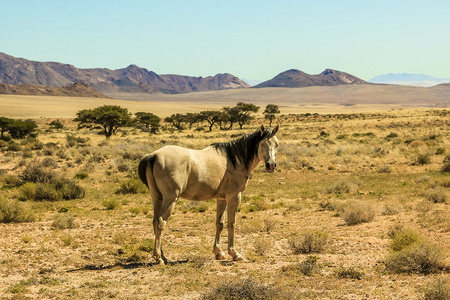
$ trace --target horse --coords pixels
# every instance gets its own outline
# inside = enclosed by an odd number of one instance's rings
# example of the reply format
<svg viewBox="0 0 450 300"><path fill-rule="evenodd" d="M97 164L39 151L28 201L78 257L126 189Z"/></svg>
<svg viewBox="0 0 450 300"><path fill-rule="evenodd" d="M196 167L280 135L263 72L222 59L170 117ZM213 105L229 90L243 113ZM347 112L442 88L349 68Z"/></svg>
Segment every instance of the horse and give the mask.
<svg viewBox="0 0 450 300"><path fill-rule="evenodd" d="M276 154L279 143L276 134L280 128L278 124L273 130L262 125L259 129L238 139L222 143L214 143L200 151L172 145L163 147L143 157L138 165L138 174L140 179L148 188L152 197L154 213L153 224L155 239L153 257L157 264L167 264L168 260L163 253L161 243L161 236L179 198L196 201L217 200L216 209L216 233L212 252L217 260L226 260L225 254L220 248L220 236L224 226L224 213L227 209L228 253L234 261L241 261L245 260L243 256L235 250L235 227L236 217L241 200L241 194L245 189L248 183L250 175L260 161L264 161L267 172L273 173L276 167Z"/></svg>

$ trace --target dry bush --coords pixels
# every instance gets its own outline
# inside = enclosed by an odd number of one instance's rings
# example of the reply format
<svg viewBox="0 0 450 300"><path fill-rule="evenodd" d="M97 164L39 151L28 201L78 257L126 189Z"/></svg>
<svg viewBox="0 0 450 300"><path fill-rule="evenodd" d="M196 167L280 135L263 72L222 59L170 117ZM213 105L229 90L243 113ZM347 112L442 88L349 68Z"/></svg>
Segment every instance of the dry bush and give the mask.
<svg viewBox="0 0 450 300"><path fill-rule="evenodd" d="M281 299L292 299L292 295L287 292L280 289L272 288L258 283L249 278L237 281L228 281L221 283L211 290L203 294L199 299L206 300L227 300L244 299L253 300L274 299L272 300Z"/></svg>
<svg viewBox="0 0 450 300"><path fill-rule="evenodd" d="M273 244L273 240L270 239L265 237L256 238L253 244L255 249L255 251L258 255L263 256L267 254L273 247L274 243Z"/></svg>
<svg viewBox="0 0 450 300"><path fill-rule="evenodd" d="M283 272L291 272L300 273L307 276L311 276L319 272L321 266L317 263L317 262L319 258L315 256L308 256L305 260L299 263L293 264L294 265L284 266L282 269Z"/></svg>
<svg viewBox="0 0 450 300"><path fill-rule="evenodd" d="M6 200L4 199L0 199L0 223L13 223L32 222L36 220L35 214L27 207L21 203L17 201Z"/></svg>
<svg viewBox="0 0 450 300"><path fill-rule="evenodd" d="M56 173L47 169L38 161L32 161L32 162L28 164L19 177L24 183L27 182L39 183L50 182L56 177Z"/></svg>
<svg viewBox="0 0 450 300"><path fill-rule="evenodd" d="M341 215L345 222L348 226L359 224L365 222L370 222L374 219L376 211L374 205L370 202L365 201L349 200L341 207L342 211Z"/></svg>
<svg viewBox="0 0 450 300"><path fill-rule="evenodd" d="M386 270L396 273L407 273L426 274L437 273L446 268L445 263L445 254L442 248L435 244L425 241L421 242L416 242L398 251L394 251L389 254L385 261Z"/></svg>
<svg viewBox="0 0 450 300"><path fill-rule="evenodd" d="M424 291L424 300L450 300L450 285L449 280L444 277L439 277L427 285Z"/></svg>
<svg viewBox="0 0 450 300"><path fill-rule="evenodd" d="M424 195L426 199L434 203L445 203L448 201L448 197L447 192L444 188L440 187L438 187L436 188L431 190L425 193L425 195Z"/></svg>
<svg viewBox="0 0 450 300"><path fill-rule="evenodd" d="M300 254L319 253L323 252L328 244L328 234L321 231L312 231L304 233L298 236L293 237L287 240L294 254Z"/></svg>
<svg viewBox="0 0 450 300"><path fill-rule="evenodd" d="M338 181L331 186L326 189L326 193L331 194L348 194L354 192L358 185L358 183L354 182L350 182L347 180L340 180L342 181Z"/></svg>
<svg viewBox="0 0 450 300"><path fill-rule="evenodd" d="M76 222L74 217L66 215L60 214L58 214L54 219L53 224L52 222L52 227L56 229L62 230L67 229L71 229L79 227L79 224Z"/></svg>
<svg viewBox="0 0 450 300"><path fill-rule="evenodd" d="M364 274L360 271L356 269L353 267L343 268L345 267L340 267L340 268L336 270L336 276L340 279L354 279L361 280Z"/></svg>

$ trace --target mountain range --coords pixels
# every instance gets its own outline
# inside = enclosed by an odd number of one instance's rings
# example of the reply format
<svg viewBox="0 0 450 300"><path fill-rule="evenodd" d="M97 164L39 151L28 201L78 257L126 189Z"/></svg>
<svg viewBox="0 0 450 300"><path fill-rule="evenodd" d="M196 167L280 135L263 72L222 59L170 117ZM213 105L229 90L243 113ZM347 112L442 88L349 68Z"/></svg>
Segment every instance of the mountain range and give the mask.
<svg viewBox="0 0 450 300"><path fill-rule="evenodd" d="M127 94L152 94L157 93L172 94L231 89L252 87L251 85L233 75L227 73L204 77L197 77L177 75L159 75L152 71L133 65L120 69L113 70L104 68L81 69L69 64L54 62L42 62L32 61L22 58L17 58L0 52L0 83L14 85L37 85L51 87L69 87L75 83L82 82L104 95L112 97L120 97ZM329 86L353 84L366 84L367 82L352 75L340 71L328 69L317 75L310 75L296 69L292 69L281 73L270 80L255 85L256 88L269 87L296 87L319 86ZM25 86L23 92L11 87L3 87L3 91L14 91L19 94L39 89ZM52 91L47 94L61 92Z"/></svg>
<svg viewBox="0 0 450 300"><path fill-rule="evenodd" d="M0 52L0 83L6 84L19 85L27 84L36 85L41 85L51 87L61 87L68 86L77 82L82 82L90 86L96 90L106 95L122 93L165 93L170 94L196 92L251 87L237 77L227 73L206 77L196 77L177 75L159 75L153 72L135 65L131 65L122 69L113 70L105 68L81 69L69 64L54 62L42 62L32 61L22 58L17 58Z"/></svg>

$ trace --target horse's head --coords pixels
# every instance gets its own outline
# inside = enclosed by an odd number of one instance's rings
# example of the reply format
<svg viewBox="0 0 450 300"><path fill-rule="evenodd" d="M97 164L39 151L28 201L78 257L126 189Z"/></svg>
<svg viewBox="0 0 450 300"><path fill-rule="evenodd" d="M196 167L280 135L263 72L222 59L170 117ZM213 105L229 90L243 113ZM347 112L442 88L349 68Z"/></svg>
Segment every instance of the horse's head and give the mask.
<svg viewBox="0 0 450 300"><path fill-rule="evenodd" d="M259 159L265 163L266 170L271 173L275 171L276 165L276 160L277 148L279 144L277 137L275 136L279 129L279 124L272 130L266 129L262 124L260 130L263 138L259 145L258 151L258 155Z"/></svg>

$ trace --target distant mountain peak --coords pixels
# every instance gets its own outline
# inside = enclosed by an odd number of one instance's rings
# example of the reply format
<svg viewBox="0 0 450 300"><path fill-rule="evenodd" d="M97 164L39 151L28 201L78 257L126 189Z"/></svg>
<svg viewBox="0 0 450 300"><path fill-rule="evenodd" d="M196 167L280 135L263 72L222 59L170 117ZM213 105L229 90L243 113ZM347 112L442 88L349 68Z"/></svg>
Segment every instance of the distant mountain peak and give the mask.
<svg viewBox="0 0 450 300"><path fill-rule="evenodd" d="M325 69L322 73L315 75L311 75L299 70L295 69L290 69L279 74L272 79L264 82L255 86L256 88L267 87L297 87L320 86L331 86L353 84L365 84L368 83L361 79L347 73L332 69Z"/></svg>
<svg viewBox="0 0 450 300"><path fill-rule="evenodd" d="M372 83L393 84L402 85L419 86L426 87L433 86L438 84L450 82L450 78L437 78L429 75L412 73L390 73L382 75L378 75L368 81Z"/></svg>

